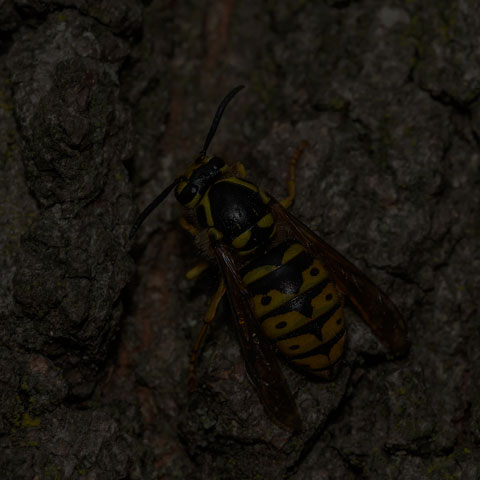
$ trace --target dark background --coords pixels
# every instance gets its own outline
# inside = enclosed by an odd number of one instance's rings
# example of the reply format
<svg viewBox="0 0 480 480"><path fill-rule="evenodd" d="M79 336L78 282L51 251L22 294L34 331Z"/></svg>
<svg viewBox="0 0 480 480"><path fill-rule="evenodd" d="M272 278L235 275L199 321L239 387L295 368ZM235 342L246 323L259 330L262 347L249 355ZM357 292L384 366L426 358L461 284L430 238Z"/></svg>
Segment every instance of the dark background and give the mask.
<svg viewBox="0 0 480 480"><path fill-rule="evenodd" d="M480 475L480 339L478 301L480 290L480 154L480 48L478 2L433 0L271 1L0 0L0 334L0 462L2 479L357 479L478 479ZM353 311L347 310L349 338L344 366L336 382L316 384L284 367L305 424L302 434L291 436L270 422L247 379L226 304L211 331L199 363L197 393L187 396L187 358L218 277L214 266L196 281L187 281L183 274L198 261L198 250L176 222L180 212L173 195L148 219L131 246L126 240L135 216L198 154L219 101L235 84L247 85L230 105L209 151L246 165L250 178L279 198L285 194L289 159L303 138L310 143L298 166L297 200L291 211L363 269L389 294L405 315L412 347L407 357L392 361Z"/></svg>

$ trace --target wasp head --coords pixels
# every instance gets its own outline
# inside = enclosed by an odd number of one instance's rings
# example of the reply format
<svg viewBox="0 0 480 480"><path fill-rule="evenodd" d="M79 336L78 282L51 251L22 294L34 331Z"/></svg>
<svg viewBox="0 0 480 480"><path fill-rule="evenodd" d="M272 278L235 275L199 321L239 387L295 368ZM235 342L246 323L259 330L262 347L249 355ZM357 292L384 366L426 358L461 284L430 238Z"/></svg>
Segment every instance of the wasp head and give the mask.
<svg viewBox="0 0 480 480"><path fill-rule="evenodd" d="M186 208L194 208L201 199L209 187L222 175L228 170L228 166L225 164L224 160L219 157L214 156L212 157L201 153L197 158L178 179L175 191L175 195L178 201Z"/></svg>
<svg viewBox="0 0 480 480"><path fill-rule="evenodd" d="M236 87L227 94L219 105L205 141L204 147L192 165L190 165L184 174L177 179L175 193L178 201L184 206L188 208L194 208L198 203L210 185L212 185L228 168L220 157L211 157L206 154L209 145L215 133L221 118L226 107L233 97L244 87L241 85Z"/></svg>
<svg viewBox="0 0 480 480"><path fill-rule="evenodd" d="M208 156L206 153L211 141L213 138L221 118L226 107L233 97L244 87L240 85L231 90L223 99L218 108L205 141L204 146L197 158L187 169L181 176L177 177L175 181L163 190L141 213L136 220L130 232L129 237L131 240L143 222L157 206L162 203L174 188L177 200L184 206L188 208L194 208L201 199L209 187L222 175L229 169L221 158Z"/></svg>

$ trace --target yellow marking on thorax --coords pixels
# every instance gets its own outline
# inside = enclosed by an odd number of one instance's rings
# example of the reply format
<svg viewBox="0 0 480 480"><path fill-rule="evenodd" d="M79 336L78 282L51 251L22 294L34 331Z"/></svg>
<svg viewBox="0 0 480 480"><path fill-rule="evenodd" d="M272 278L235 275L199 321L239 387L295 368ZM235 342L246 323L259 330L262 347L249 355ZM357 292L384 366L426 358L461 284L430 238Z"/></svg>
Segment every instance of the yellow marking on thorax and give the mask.
<svg viewBox="0 0 480 480"><path fill-rule="evenodd" d="M246 256L251 254L258 248L256 247L253 248L248 250L243 251L239 251L238 254L241 255Z"/></svg>
<svg viewBox="0 0 480 480"><path fill-rule="evenodd" d="M221 240L223 237L223 233L214 227L210 227L208 230L208 237L212 237L216 240Z"/></svg>
<svg viewBox="0 0 480 480"><path fill-rule="evenodd" d="M245 231L234 239L232 242L233 247L239 249L243 247L247 244L251 237L251 231L250 229Z"/></svg>
<svg viewBox="0 0 480 480"><path fill-rule="evenodd" d="M273 217L271 213L268 213L268 214L261 218L257 223L257 225L261 228L266 228L270 227L273 223Z"/></svg>
<svg viewBox="0 0 480 480"><path fill-rule="evenodd" d="M185 207L188 208L193 208L198 202L200 198L200 196L201 195L197 194L195 196L189 203L185 204Z"/></svg>
<svg viewBox="0 0 480 480"><path fill-rule="evenodd" d="M274 224L271 232L269 236L269 238L273 238L277 230L276 224Z"/></svg>
<svg viewBox="0 0 480 480"><path fill-rule="evenodd" d="M206 222L208 226L213 227L214 224L213 219L209 197L208 192L209 194L210 187L205 193L199 204L199 205L203 206L205 215Z"/></svg>
<svg viewBox="0 0 480 480"><path fill-rule="evenodd" d="M259 190L257 186L251 183L234 176L230 176L230 177L223 178L217 181L216 183L221 183L226 182L240 185L245 187L255 192L259 192Z"/></svg>
<svg viewBox="0 0 480 480"><path fill-rule="evenodd" d="M258 191L260 198L261 196L262 202L266 205L268 205L270 203L271 199L272 198L261 189L259 187Z"/></svg>

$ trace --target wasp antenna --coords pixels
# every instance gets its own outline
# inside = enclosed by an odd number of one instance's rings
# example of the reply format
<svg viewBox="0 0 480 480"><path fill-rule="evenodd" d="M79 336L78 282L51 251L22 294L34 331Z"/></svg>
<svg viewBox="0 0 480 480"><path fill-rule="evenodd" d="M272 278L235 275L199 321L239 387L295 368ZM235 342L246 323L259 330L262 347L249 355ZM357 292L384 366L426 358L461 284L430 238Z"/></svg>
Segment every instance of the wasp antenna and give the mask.
<svg viewBox="0 0 480 480"><path fill-rule="evenodd" d="M129 234L129 240L131 240L134 236L144 221L152 212L168 195L172 190L178 184L180 180L176 179L172 184L167 187L147 206L137 218Z"/></svg>
<svg viewBox="0 0 480 480"><path fill-rule="evenodd" d="M214 118L208 134L206 138L204 146L200 153L201 157L205 155L210 143L214 136L220 121L225 109L228 104L237 93L244 88L244 85L239 85L230 91L224 98L220 104L218 108Z"/></svg>

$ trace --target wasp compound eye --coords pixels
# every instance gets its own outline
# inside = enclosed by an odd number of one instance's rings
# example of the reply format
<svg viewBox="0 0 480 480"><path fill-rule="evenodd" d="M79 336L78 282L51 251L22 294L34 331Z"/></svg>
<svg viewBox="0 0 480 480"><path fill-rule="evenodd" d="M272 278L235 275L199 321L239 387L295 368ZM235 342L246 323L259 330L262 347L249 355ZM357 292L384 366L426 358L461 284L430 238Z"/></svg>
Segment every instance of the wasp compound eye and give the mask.
<svg viewBox="0 0 480 480"><path fill-rule="evenodd" d="M214 157L210 160L209 164L213 171L221 170L225 165L225 164L224 160L219 157Z"/></svg>
<svg viewBox="0 0 480 480"><path fill-rule="evenodd" d="M183 205L188 208L194 207L199 199L198 190L199 192L199 186L191 181L187 182L184 181L179 184L175 192L175 195L178 201Z"/></svg>
<svg viewBox="0 0 480 480"><path fill-rule="evenodd" d="M176 191L177 200L183 205L188 208L194 208L198 203L210 186L214 184L217 179L221 176L225 166L224 160L218 157L213 157L206 163L194 169L187 181L184 181L179 184Z"/></svg>

